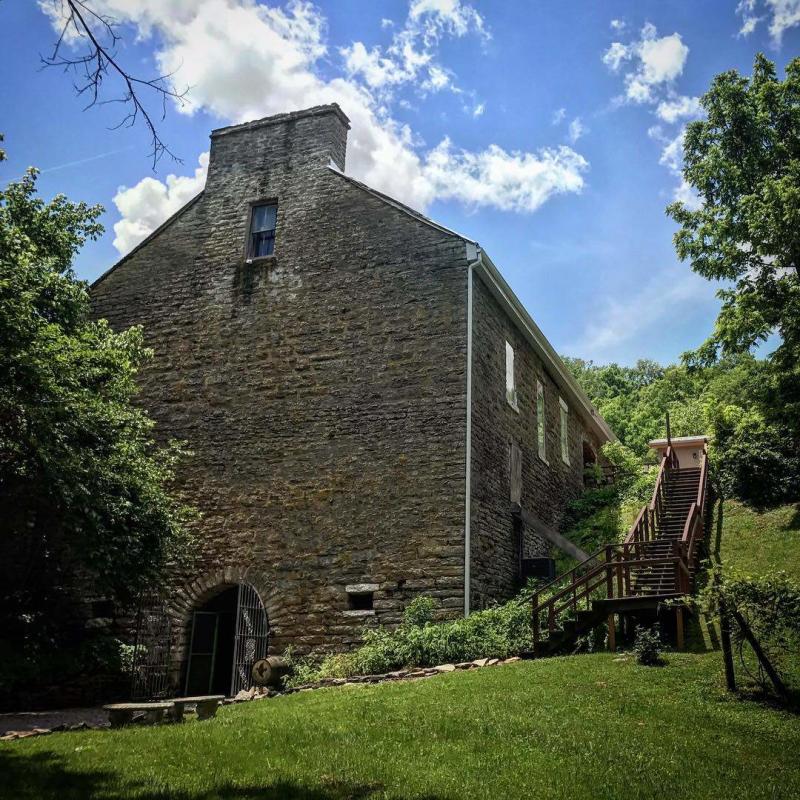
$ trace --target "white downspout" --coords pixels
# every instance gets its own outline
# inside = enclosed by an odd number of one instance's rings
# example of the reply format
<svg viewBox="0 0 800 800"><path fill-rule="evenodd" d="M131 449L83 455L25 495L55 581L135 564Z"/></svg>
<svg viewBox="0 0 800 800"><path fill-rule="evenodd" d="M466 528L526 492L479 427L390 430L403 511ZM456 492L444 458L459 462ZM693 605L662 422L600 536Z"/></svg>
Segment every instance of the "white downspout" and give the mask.
<svg viewBox="0 0 800 800"><path fill-rule="evenodd" d="M482 261L480 248L472 242L467 242L466 246L468 263L467 332L466 375L466 437L465 460L465 512L464 535L465 548L464 569L464 616L468 617L470 613L471 553L471 436L472 388L473 288L473 271Z"/></svg>

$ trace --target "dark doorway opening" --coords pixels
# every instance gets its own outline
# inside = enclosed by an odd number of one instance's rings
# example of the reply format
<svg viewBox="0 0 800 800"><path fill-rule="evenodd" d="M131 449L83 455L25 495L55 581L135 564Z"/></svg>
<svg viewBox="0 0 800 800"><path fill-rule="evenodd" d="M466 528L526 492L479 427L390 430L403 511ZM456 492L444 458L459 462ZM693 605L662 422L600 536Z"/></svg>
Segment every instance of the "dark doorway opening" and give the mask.
<svg viewBox="0 0 800 800"><path fill-rule="evenodd" d="M195 610L192 617L190 643L184 692L186 696L193 696L215 694L230 695L232 682L234 655L235 624L239 586L233 586L219 593L201 607Z"/></svg>

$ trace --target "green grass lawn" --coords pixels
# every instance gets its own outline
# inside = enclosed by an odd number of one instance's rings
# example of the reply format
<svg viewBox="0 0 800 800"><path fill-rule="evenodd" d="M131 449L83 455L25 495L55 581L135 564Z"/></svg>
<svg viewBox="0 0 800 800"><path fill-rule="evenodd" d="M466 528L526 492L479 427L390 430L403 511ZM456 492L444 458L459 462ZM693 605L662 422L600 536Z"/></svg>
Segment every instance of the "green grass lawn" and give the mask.
<svg viewBox="0 0 800 800"><path fill-rule="evenodd" d="M787 505L761 513L755 511L735 501L725 500L722 510L722 533L720 545L720 557L723 565L754 576L763 576L778 570L785 570L793 580L800 583L800 507L796 505ZM712 536L718 531L714 525Z"/></svg>
<svg viewBox="0 0 800 800"><path fill-rule="evenodd" d="M722 692L719 655L671 654L666 668L647 668L603 654L549 659L440 676L420 682L352 686L314 691L222 709L215 720L172 726L59 734L0 745L0 796L11 798L242 798L310 798L330 800L341 798L626 798L786 799L800 797L800 719L781 711L728 697Z"/></svg>

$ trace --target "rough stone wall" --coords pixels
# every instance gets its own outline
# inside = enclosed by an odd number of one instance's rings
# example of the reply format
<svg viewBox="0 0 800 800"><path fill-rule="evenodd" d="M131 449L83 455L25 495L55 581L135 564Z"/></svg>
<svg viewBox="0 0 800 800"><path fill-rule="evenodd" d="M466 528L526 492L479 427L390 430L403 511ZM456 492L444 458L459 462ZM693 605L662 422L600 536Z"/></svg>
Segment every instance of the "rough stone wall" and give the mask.
<svg viewBox="0 0 800 800"><path fill-rule="evenodd" d="M196 527L198 550L195 561L176 570L171 588L179 638L184 635L191 603L186 600L213 593L209 575L250 575L264 597L270 616L273 653L293 644L299 653L346 647L360 640L365 625L397 623L408 600L423 590L441 599L442 615L458 615L463 607L463 538L465 431L466 261L464 242L393 208L328 168L330 158L343 167L346 124L338 111L325 107L314 114L300 113L213 134L207 188L197 201L92 287L94 310L117 330L139 323L156 355L140 376L141 400L157 421L159 436L185 440L194 454L180 469L182 493L202 512ZM278 200L275 255L247 265L244 252L252 201ZM348 611L346 584L377 583L374 614Z"/></svg>
<svg viewBox="0 0 800 800"><path fill-rule="evenodd" d="M516 593L520 552L520 536L510 513L511 487L510 452L512 444L520 448L522 464L521 504L538 518L558 529L566 503L583 489L583 467L582 444L584 436L597 451L598 441L586 428L576 409L570 406L568 432L570 466L561 459L559 390L551 375L546 372L540 359L476 273L473 288L473 341L471 515L471 559L470 602L472 610L483 608L488 602L506 599ZM536 386L537 379L544 385L545 398L547 464L538 455L537 439ZM507 402L505 368L506 340L514 347L518 412ZM548 554L549 545L526 530L522 546L525 557Z"/></svg>

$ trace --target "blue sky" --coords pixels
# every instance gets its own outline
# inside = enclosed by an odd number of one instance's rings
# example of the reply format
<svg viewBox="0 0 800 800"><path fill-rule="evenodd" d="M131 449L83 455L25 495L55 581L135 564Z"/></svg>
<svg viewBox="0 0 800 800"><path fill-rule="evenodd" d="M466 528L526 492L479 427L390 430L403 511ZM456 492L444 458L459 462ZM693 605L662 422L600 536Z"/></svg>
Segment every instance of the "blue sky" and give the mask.
<svg viewBox="0 0 800 800"><path fill-rule="evenodd" d="M352 120L347 171L482 243L560 353L628 364L643 356L668 363L708 335L716 313L715 288L675 260L671 239L674 228L663 209L675 196L694 202L679 176L682 125L699 114L696 101L716 73L733 67L748 74L756 51L763 51L782 67L800 52L800 0L715 0L488 2L457 0L339 0L329 3L257 3L252 0L94 0L93 5L120 21L119 58L135 73L147 78L169 69L178 88L191 87L183 108L169 107L159 130L184 163L162 159L153 172L148 156L149 139L143 126L110 130L120 119L120 106L110 104L83 112L68 75L56 69L40 69L40 57L53 47L59 0L0 2L0 106L9 160L0 165L0 181L17 178L28 164L41 168L40 189L46 198L58 192L106 207L104 238L86 247L75 265L81 278L94 279L202 186L209 131L224 124L336 100Z"/></svg>

